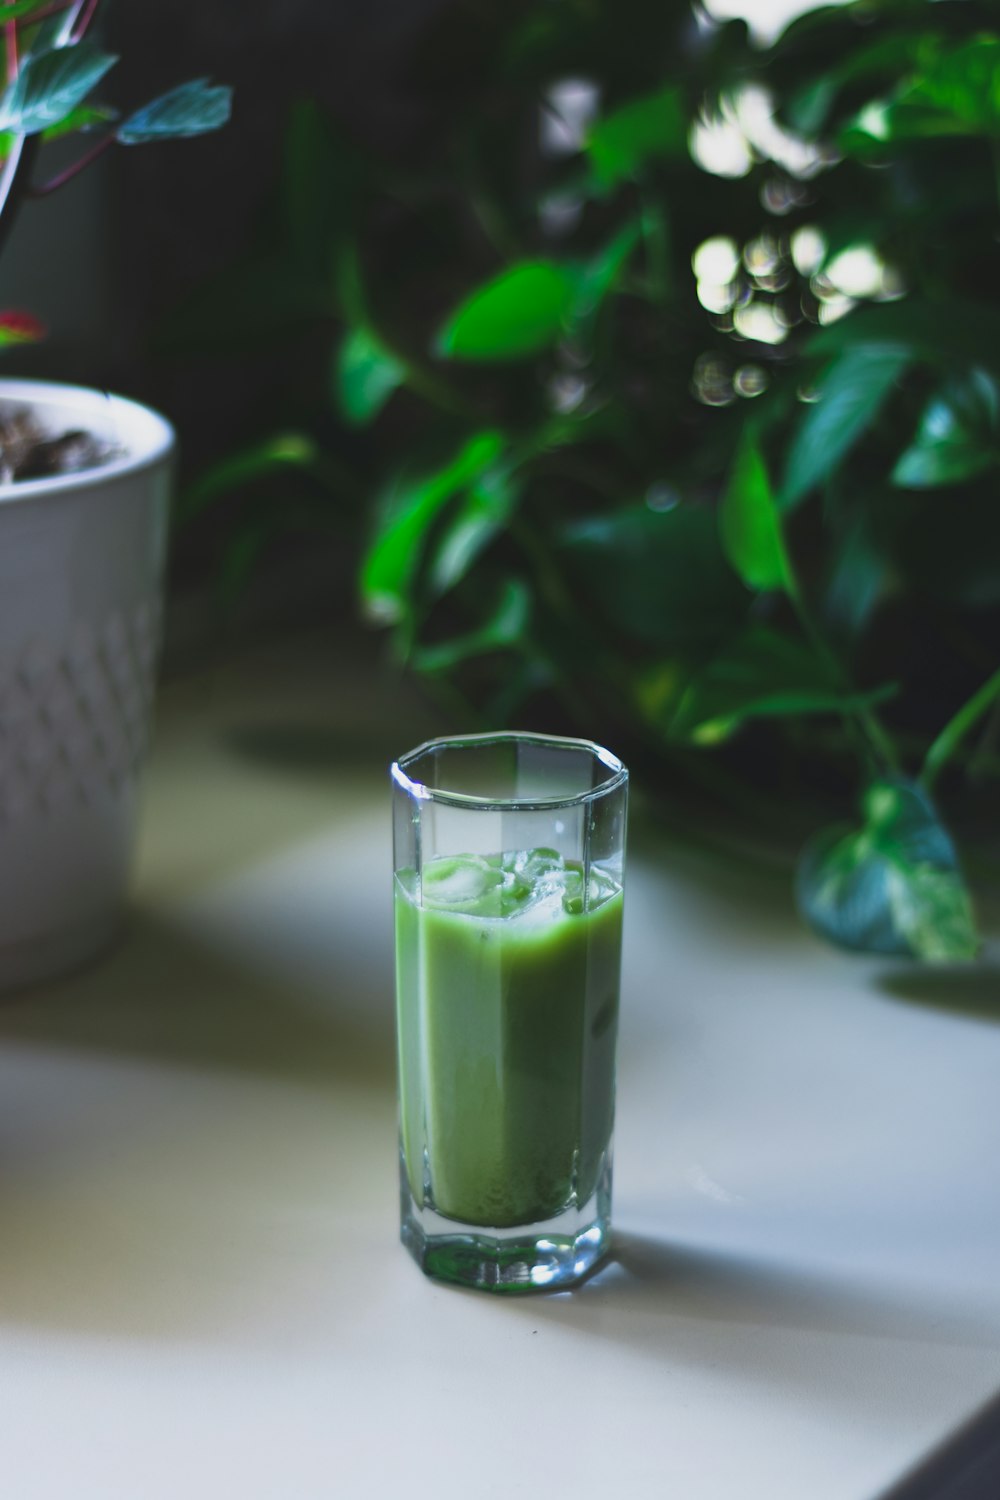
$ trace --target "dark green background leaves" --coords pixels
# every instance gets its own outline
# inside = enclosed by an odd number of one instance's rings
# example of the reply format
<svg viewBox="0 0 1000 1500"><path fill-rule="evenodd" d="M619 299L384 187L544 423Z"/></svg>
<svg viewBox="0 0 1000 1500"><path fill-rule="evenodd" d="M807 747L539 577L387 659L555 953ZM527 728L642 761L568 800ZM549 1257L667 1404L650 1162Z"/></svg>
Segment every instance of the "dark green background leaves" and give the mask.
<svg viewBox="0 0 1000 1500"><path fill-rule="evenodd" d="M297 468L338 499L346 486L320 479L318 453L349 467L350 508L365 614L389 628L396 656L430 677L446 711L466 728L515 721L612 741L664 795L697 799L699 820L728 827L767 821L768 840L787 844L786 808L823 827L869 786L863 822L818 840L801 865L800 904L816 930L842 946L928 958L968 957L975 949L968 897L943 817L971 840L997 816L1000 729L991 698L968 732L947 733L1000 660L1000 508L996 499L1000 309L997 257L1000 41L995 10L983 0L816 8L760 48L741 23L693 25L687 5L528 3L478 14L472 46L466 9L446 1L413 57L412 100L425 125L419 152L369 160L315 106L300 105L290 124L276 209L245 263L173 322L218 349L254 331L316 353L299 397L309 460ZM930 744L944 746L936 811L917 780ZM851 282L843 252L870 270ZM736 156L712 156L725 132Z"/></svg>

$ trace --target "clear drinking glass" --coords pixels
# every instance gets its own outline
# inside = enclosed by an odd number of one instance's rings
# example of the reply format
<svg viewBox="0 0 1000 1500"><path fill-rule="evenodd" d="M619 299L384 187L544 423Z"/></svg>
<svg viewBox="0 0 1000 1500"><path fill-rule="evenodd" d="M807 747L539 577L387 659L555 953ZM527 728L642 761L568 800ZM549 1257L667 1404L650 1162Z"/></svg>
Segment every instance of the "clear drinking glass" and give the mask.
<svg viewBox="0 0 1000 1500"><path fill-rule="evenodd" d="M588 741L512 732L429 741L393 763L394 843L402 1239L425 1273L447 1280L498 1291L553 1287L578 1280L603 1256L610 1234L611 1157L622 924L628 771L613 754Z"/></svg>

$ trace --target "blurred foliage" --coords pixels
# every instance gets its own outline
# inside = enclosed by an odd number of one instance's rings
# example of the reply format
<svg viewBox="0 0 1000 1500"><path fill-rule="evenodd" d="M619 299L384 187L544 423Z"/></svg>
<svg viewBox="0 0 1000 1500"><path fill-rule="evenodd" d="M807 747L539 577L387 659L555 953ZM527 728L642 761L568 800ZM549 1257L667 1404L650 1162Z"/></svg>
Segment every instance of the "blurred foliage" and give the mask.
<svg viewBox="0 0 1000 1500"><path fill-rule="evenodd" d="M25 0L0 7L8 85L0 94L0 128L7 157L15 138L43 135L48 139L108 126L108 139L125 145L196 136L219 128L230 118L231 90L226 86L211 85L207 79L191 80L135 111L119 123L109 107L91 102L90 95L120 59L101 50L73 27L78 19L88 25L96 13L97 5L51 4L44 0Z"/></svg>
<svg viewBox="0 0 1000 1500"><path fill-rule="evenodd" d="M0 243L2 247L26 198L42 196L66 184L115 144L130 146L196 136L220 128L230 118L231 90L203 79L191 80L120 119L115 110L93 96L120 59L96 47L87 34L101 12L102 0L8 0L0 6L0 47L5 85L0 91ZM76 134L91 138L77 159L46 182L34 179L35 160L40 145ZM4 313L0 345L29 342L44 335L44 329L26 314Z"/></svg>
<svg viewBox="0 0 1000 1500"><path fill-rule="evenodd" d="M201 481L201 497L245 483L249 524L259 537L291 512L355 530L362 607L466 721L569 724L610 741L684 790L701 783L728 805L771 825L781 802L862 792L863 825L813 840L800 864L799 906L818 930L845 946L936 959L969 958L978 944L953 842L930 801L930 783L947 769L946 802L986 806L999 762L1000 514L996 501L1000 364L1000 46L998 6L979 0L869 0L807 12L766 48L754 45L744 24L649 0L454 1L439 8L411 55L403 87L422 121L390 160L375 160L309 101L290 121L282 186L253 251L177 312L167 344L252 349L274 339L322 340L330 372L299 405L309 430L258 443ZM304 486L289 500L288 465L300 466Z"/></svg>

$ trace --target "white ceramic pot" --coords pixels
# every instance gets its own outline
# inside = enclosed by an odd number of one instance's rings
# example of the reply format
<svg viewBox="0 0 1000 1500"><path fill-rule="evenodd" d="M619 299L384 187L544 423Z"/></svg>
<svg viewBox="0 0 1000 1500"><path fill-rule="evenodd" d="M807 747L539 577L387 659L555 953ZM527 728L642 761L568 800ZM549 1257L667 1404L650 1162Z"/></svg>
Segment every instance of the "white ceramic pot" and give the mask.
<svg viewBox="0 0 1000 1500"><path fill-rule="evenodd" d="M112 937L120 917L134 842L138 780L148 741L159 635L174 433L164 418L137 403L83 388L31 381L0 380L0 408L28 406L53 435L83 427L110 441L116 454L105 466L79 473L0 486L0 990L45 978L90 959Z"/></svg>

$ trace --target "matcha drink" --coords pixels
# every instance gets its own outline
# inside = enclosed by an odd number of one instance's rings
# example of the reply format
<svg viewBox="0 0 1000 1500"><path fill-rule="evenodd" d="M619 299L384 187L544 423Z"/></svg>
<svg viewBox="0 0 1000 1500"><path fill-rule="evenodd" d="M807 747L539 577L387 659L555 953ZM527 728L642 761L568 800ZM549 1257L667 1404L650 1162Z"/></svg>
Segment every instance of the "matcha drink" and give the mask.
<svg viewBox="0 0 1000 1500"><path fill-rule="evenodd" d="M427 1275L500 1293L572 1285L599 1263L610 1243L611 1164L628 772L615 755L590 741L507 731L426 742L392 765L402 1241Z"/></svg>
<svg viewBox="0 0 1000 1500"><path fill-rule="evenodd" d="M549 848L497 855L440 857L424 866L420 905L413 872L399 872L395 892L399 1059L403 1155L414 1201L470 1225L499 1228L551 1219L569 1206L583 1206L595 1192L611 1136L623 894L610 877L593 868L586 890L581 868Z"/></svg>

